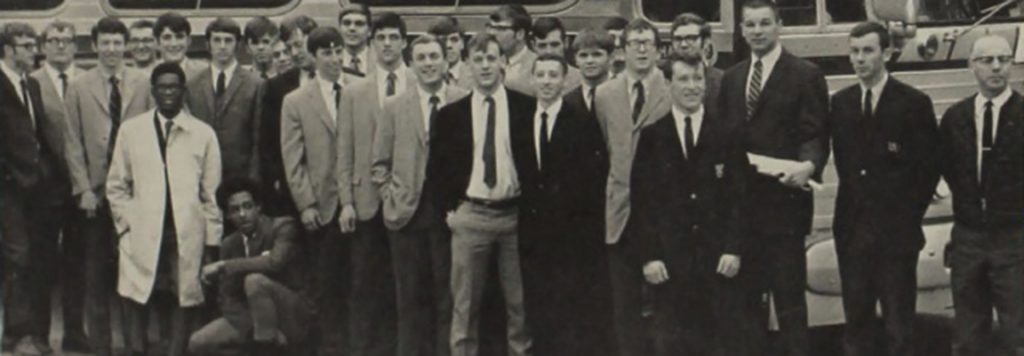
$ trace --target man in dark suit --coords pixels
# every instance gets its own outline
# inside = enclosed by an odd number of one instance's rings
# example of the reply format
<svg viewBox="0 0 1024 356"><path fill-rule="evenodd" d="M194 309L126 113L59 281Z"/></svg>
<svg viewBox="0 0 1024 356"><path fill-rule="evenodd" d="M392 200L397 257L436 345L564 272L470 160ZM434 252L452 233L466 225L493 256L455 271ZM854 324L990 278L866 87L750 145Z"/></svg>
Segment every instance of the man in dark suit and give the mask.
<svg viewBox="0 0 1024 356"><path fill-rule="evenodd" d="M46 325L41 316L34 314L42 307L34 300L49 290L46 275L33 269L41 262L38 250L57 238L60 224L54 224L52 218L65 209L66 197L70 194L66 172L61 161L60 135L63 127L46 117L38 80L28 75L33 66L37 48L36 31L26 23L13 22L5 25L0 36L0 57L0 151L0 173L0 202L0 228L4 237L2 243L3 287L3 302L7 311L6 331L11 340L16 340L15 354L40 354L52 352L47 340L48 330L40 330L40 325Z"/></svg>
<svg viewBox="0 0 1024 356"><path fill-rule="evenodd" d="M850 35L850 60L860 82L836 93L832 98L829 119L839 183L833 227L841 277L846 324L843 348L846 356L873 355L876 304L881 302L889 356L908 356L913 354L913 322L916 300L916 270L919 250L925 245L921 223L939 178L935 148L938 143L937 123L932 104L927 95L891 77L885 69L885 63L891 54L889 33L884 26L870 21L855 26Z"/></svg>
<svg viewBox="0 0 1024 356"><path fill-rule="evenodd" d="M261 88L264 81L256 74L241 67L236 58L237 50L242 38L241 27L233 20L226 17L219 17L207 26L206 35L212 58L210 67L189 78L186 101L191 114L210 125L217 134L222 154L223 173L224 177L242 176L256 179L258 175L259 157L257 143L262 95Z"/></svg>
<svg viewBox="0 0 1024 356"><path fill-rule="evenodd" d="M591 30L587 29L580 32L573 42L572 46L576 63L579 67L579 71L583 79L581 84L565 96L565 100L580 108L584 108L593 116L594 99L596 95L596 87L608 80L611 61L611 54L614 50L614 43L610 35L606 31L600 30Z"/></svg>
<svg viewBox="0 0 1024 356"><path fill-rule="evenodd" d="M309 16L299 15L284 20L281 24L281 41L288 44L293 64L292 68L265 82L263 93L261 118L259 124L259 135L260 179L264 186L263 190L267 195L266 213L270 216L299 216L291 197L282 162L281 145L280 141L281 113L284 97L302 84L314 80L314 63L306 49L306 37L317 27L317 23Z"/></svg>
<svg viewBox="0 0 1024 356"><path fill-rule="evenodd" d="M715 114L715 109L703 106L705 83L703 57L676 55L670 59L668 69L673 107L661 120L644 129L636 150L632 197L637 234L636 248L643 264L643 274L654 293L657 355L741 355L733 349L744 344L735 340L742 295L738 279L747 231L743 218L746 178L749 165L741 145L737 144L737 124Z"/></svg>
<svg viewBox="0 0 1024 356"><path fill-rule="evenodd" d="M951 280L955 313L953 340L953 354L958 356L993 355L1014 355L1014 348L1018 347L1019 333L1024 307L1024 286L1020 283L1024 268L1024 244L1020 241L1024 233L1024 113L1024 98L1008 86L1014 55L1006 39L995 34L979 38L973 45L968 65L978 81L978 94L966 98L948 109L941 120L940 135L941 169L953 195L954 226L951 235L951 245L947 247L947 263L951 268ZM993 327L993 308L998 318L998 327Z"/></svg>
<svg viewBox="0 0 1024 356"><path fill-rule="evenodd" d="M300 355L303 350L308 350L308 324L313 317L305 283L306 263L304 246L300 240L300 228L292 217L271 218L261 213L262 201L257 183L249 178L239 177L224 181L217 190L217 200L225 217L238 229L223 240L221 247L221 260L204 266L200 278L206 283L216 280L219 284L222 316L192 334L189 341L189 351L194 354L204 355L234 347L248 350L248 355Z"/></svg>
<svg viewBox="0 0 1024 356"><path fill-rule="evenodd" d="M752 278L754 291L750 296L751 314L757 317L749 325L756 337L753 342L765 342L768 310L762 294L770 292L778 318L782 341L789 356L806 355L808 346L807 314L805 297L806 275L806 260L804 252L804 239L810 232L813 210L813 195L807 188L811 177L819 177L828 157L826 124L828 94L824 76L816 66L783 50L779 42L779 35L782 25L776 6L768 0L750 0L742 6L742 28L744 36L752 50L752 56L729 69L723 78L719 105L722 113L729 121L743 123L745 135L742 139L753 164L768 174L752 175L749 181L750 200L749 223L757 228L751 237L751 247L747 265L762 276ZM774 172L775 166L763 165L766 158L786 160L780 172Z"/></svg>
<svg viewBox="0 0 1024 356"><path fill-rule="evenodd" d="M450 341L453 356L474 356L478 354L478 324L483 288L487 282L490 256L497 255L499 275L506 306L509 356L530 355L531 340L526 330L518 246L518 218L521 184L517 172L523 159L534 159L529 152L521 152L511 141L510 128L529 118L534 101L526 95L507 89L502 84L502 69L505 59L498 40L491 34L479 34L468 44L470 63L476 85L472 94L439 110L427 168L426 187L435 193L435 206L441 219L447 214L446 222L452 233L452 289L454 308Z"/></svg>
<svg viewBox="0 0 1024 356"><path fill-rule="evenodd" d="M533 65L533 92L537 98L534 115L512 127L512 140L518 152L530 152L517 167L522 189L520 213L520 249L525 305L529 315L527 321L534 339L535 355L605 355L612 351L611 294L601 224L606 159L605 148L598 124L584 107L576 106L561 98L568 66L560 55L547 53L539 55Z"/></svg>
<svg viewBox="0 0 1024 356"><path fill-rule="evenodd" d="M709 57L708 51L714 51L715 47L711 41L711 28L705 19L694 13L682 13L673 20L671 31L672 48L674 53L687 56L697 56L703 59L708 63ZM724 71L711 65L705 67L705 107L717 108L721 83Z"/></svg>

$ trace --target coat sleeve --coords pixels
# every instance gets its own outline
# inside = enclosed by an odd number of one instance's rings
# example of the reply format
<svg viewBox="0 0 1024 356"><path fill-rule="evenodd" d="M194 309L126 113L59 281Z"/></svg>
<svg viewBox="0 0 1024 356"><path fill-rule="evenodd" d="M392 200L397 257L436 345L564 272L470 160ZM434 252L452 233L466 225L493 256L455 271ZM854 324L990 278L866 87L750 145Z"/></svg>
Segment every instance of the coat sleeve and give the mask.
<svg viewBox="0 0 1024 356"><path fill-rule="evenodd" d="M251 130L250 134L252 138L252 144L250 158L248 175L251 179L260 180L260 168L261 156L260 154L262 114L263 107L264 83L261 79L256 79L256 84L257 88L250 104L251 112L250 120L251 124Z"/></svg>
<svg viewBox="0 0 1024 356"><path fill-rule="evenodd" d="M106 182L106 196L109 202L112 216L117 235L122 237L130 231L133 218L133 213L137 211L134 206L134 174L130 154L130 137L124 137L126 130L122 129L117 132L117 138Z"/></svg>
<svg viewBox="0 0 1024 356"><path fill-rule="evenodd" d="M396 101L389 101L382 110L382 114L378 123L373 142L373 147L371 157L371 179L378 189L382 198L386 201L389 191L393 151L395 137L396 117L395 108L398 106Z"/></svg>
<svg viewBox="0 0 1024 356"><path fill-rule="evenodd" d="M67 122L65 126L64 145L65 158L72 186L72 194L77 196L93 188L88 175L88 166L86 162L86 154L83 121L81 109L81 93L85 88L77 82L73 82L68 91L65 98L65 106Z"/></svg>
<svg viewBox="0 0 1024 356"><path fill-rule="evenodd" d="M236 278L236 275L244 275L250 273L260 273L279 272L283 270L287 264L293 262L298 255L296 245L299 232L296 222L292 218L287 218L281 223L275 224L273 231L273 246L269 253L254 257L226 260L224 265L226 278Z"/></svg>
<svg viewBox="0 0 1024 356"><path fill-rule="evenodd" d="M341 206L354 205L354 190L353 186L355 171L355 134L354 111L357 104L352 90L343 90L341 101L341 105L338 109L337 120L337 161L338 193Z"/></svg>
<svg viewBox="0 0 1024 356"><path fill-rule="evenodd" d="M931 99L923 94L915 100L917 106L912 112L917 114L913 119L915 123L907 147L911 147L914 151L910 152L912 163L917 166L913 169L915 176L917 190L913 201L919 204L916 208L918 218L923 218L934 194L940 177L940 161L940 156L935 148L940 146L939 139L938 124Z"/></svg>
<svg viewBox="0 0 1024 356"><path fill-rule="evenodd" d="M637 234L633 253L642 264L653 261L663 260L660 236L661 224L661 217L655 203L659 198L659 190L666 188L659 180L662 175L659 168L662 160L659 156L656 136L651 129L656 125L642 131L637 146L632 170L631 193L631 218L635 223Z"/></svg>
<svg viewBox="0 0 1024 356"><path fill-rule="evenodd" d="M282 106L281 119L281 146L282 160L287 182L295 204L299 212L307 209L316 207L317 201L313 191L306 165L305 145L298 104L293 100L286 98ZM332 217L320 217L327 219Z"/></svg>
<svg viewBox="0 0 1024 356"><path fill-rule="evenodd" d="M724 137L738 139L727 139L724 143L725 147L723 151L727 156L724 161L731 167L728 167L728 181L727 202L728 206L727 213L727 226L723 253L741 256L745 253L746 242L750 234L750 230L745 218L747 210L751 208L749 204L747 184L749 176L757 173L750 164L744 148L739 139L735 129L731 129L732 133Z"/></svg>
<svg viewBox="0 0 1024 356"><path fill-rule="evenodd" d="M799 128L801 143L799 153L799 161L811 161L815 167L814 177L820 181L823 172L828 159L828 137L826 124L828 103L828 92L826 80L822 72L816 67L810 67L808 75L804 79L797 83L800 97Z"/></svg>
<svg viewBox="0 0 1024 356"><path fill-rule="evenodd" d="M207 130L209 137L206 144L200 184L200 200L204 217L205 227L205 246L218 246L221 244L222 232L222 217L221 212L216 202L215 193L221 181L222 171L221 154L216 136L211 129Z"/></svg>

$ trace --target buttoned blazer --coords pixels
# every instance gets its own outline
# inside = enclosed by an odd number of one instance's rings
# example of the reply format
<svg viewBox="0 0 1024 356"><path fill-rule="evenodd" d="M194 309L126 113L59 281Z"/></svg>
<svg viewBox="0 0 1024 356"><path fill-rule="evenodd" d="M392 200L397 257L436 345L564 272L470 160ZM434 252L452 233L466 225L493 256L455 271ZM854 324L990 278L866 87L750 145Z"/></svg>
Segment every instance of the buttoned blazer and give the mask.
<svg viewBox="0 0 1024 356"><path fill-rule="evenodd" d="M532 80L533 75L531 69L536 58L524 65L525 70L518 73L513 73L513 76L506 78L505 83L507 87L530 95L535 95L535 89ZM568 66L565 75L562 92L563 95L568 93L580 87L583 81L582 74L576 67Z"/></svg>
<svg viewBox="0 0 1024 356"><path fill-rule="evenodd" d="M46 116L41 98L40 85L36 79L29 77L25 83L31 104L35 109L34 120L29 106L24 105L21 99L22 94L11 84L5 73L0 70L0 182L12 188L29 189L41 184L49 185L48 189L56 193L66 193L66 180L62 162L55 153L60 147L60 125ZM40 140L36 128L41 132L44 140Z"/></svg>
<svg viewBox="0 0 1024 356"><path fill-rule="evenodd" d="M328 221L332 219L338 210L337 159L337 124L331 117L320 90L320 82L312 79L284 97L281 115L281 154L286 180L295 205L300 212L309 208L316 208L322 220Z"/></svg>
<svg viewBox="0 0 1024 356"><path fill-rule="evenodd" d="M221 147L224 177L244 176L254 179L259 178L259 125L262 114L263 80L256 74L237 65L223 95L217 96L214 92L214 80L212 71L208 69L200 72L188 81L187 105L192 115L208 124L214 129Z"/></svg>

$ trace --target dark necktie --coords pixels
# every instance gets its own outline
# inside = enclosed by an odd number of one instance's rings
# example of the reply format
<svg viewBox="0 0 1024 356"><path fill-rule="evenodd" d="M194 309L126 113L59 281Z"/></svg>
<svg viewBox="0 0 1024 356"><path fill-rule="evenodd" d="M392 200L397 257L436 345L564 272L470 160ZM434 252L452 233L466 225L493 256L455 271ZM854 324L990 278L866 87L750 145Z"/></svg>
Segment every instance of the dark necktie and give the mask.
<svg viewBox="0 0 1024 356"><path fill-rule="evenodd" d="M632 114L632 119L634 123L637 122L641 112L645 103L645 96L644 87L642 82L638 80L633 86L636 93L636 98L634 102Z"/></svg>
<svg viewBox="0 0 1024 356"><path fill-rule="evenodd" d="M497 182L495 136L495 119L496 113L495 102L493 98L489 96L485 98L484 102L487 107L487 117L485 135L485 140L483 150L483 159L485 167L484 174L484 182L488 188L494 188Z"/></svg>
<svg viewBox="0 0 1024 356"><path fill-rule="evenodd" d="M36 116L28 92L28 81L23 77L20 81L22 99L24 106L29 114L29 116L33 129L35 129L37 125L36 120Z"/></svg>
<svg viewBox="0 0 1024 356"><path fill-rule="evenodd" d="M168 166L167 150L170 133L173 127L173 120L167 120L164 126L163 134L160 131L160 121L155 111L154 116L154 120L158 136L158 142L162 160L164 164L165 186L165 203L164 226L161 244L169 244L173 242L176 235L173 210L172 197Z"/></svg>
<svg viewBox="0 0 1024 356"><path fill-rule="evenodd" d="M994 128L993 109L993 105L992 101L987 101L985 104L985 109L983 119L983 126L981 142L982 144L982 156L981 181L984 182L987 180L987 174L990 168L991 162L991 152L994 145L994 138L993 132Z"/></svg>
<svg viewBox="0 0 1024 356"><path fill-rule="evenodd" d="M596 87L590 87L589 91L588 92L588 110L593 111L594 106L594 102L596 90Z"/></svg>
<svg viewBox="0 0 1024 356"><path fill-rule="evenodd" d="M539 146L540 162L539 166L543 169L545 164L547 163L548 153L548 145L549 141L548 128L548 116L547 112L542 112L541 116L539 140Z"/></svg>
<svg viewBox="0 0 1024 356"><path fill-rule="evenodd" d="M440 102L440 98L436 95L432 95L429 99L430 110L427 125L427 130L429 134L434 124L435 119L438 111L438 107Z"/></svg>
<svg viewBox="0 0 1024 356"><path fill-rule="evenodd" d="M758 59L754 64L747 95L746 107L747 111L747 119L749 120L752 116L757 106L761 91L761 86L763 71L763 63Z"/></svg>
<svg viewBox="0 0 1024 356"><path fill-rule="evenodd" d="M264 71L260 71L260 75L262 79L267 80L269 77L267 73L267 71L263 70Z"/></svg>
<svg viewBox="0 0 1024 356"><path fill-rule="evenodd" d="M396 90L396 85L397 75L393 72L389 72L386 79L386 96L389 97L394 95Z"/></svg>
<svg viewBox="0 0 1024 356"><path fill-rule="evenodd" d="M218 97L222 96L225 90L226 74L222 71L220 71L217 77L216 87L216 91L215 95Z"/></svg>
<svg viewBox="0 0 1024 356"><path fill-rule="evenodd" d="M59 75L59 78L61 82L62 88L61 86L61 91L62 95L66 93L67 88L68 84L68 77L66 73L62 71Z"/></svg>
<svg viewBox="0 0 1024 356"><path fill-rule="evenodd" d="M119 81L116 76L111 76L109 79L109 83L111 88L108 105L108 109L111 121L111 129L109 135L109 140L108 155L113 154L113 149L115 146L117 134L121 121L122 100L119 85Z"/></svg>
<svg viewBox="0 0 1024 356"><path fill-rule="evenodd" d="M456 82L456 78L455 77L451 71L448 71L446 77L446 82L450 84L450 83L454 83Z"/></svg>
<svg viewBox="0 0 1024 356"><path fill-rule="evenodd" d="M362 72L360 68L360 60L358 56L353 56L350 61L351 68L356 71L361 73Z"/></svg>
<svg viewBox="0 0 1024 356"><path fill-rule="evenodd" d="M869 139L872 138L875 131L875 124L874 120L872 103L873 99L873 94L871 89L868 89L865 93L862 108L863 122L863 126L865 134Z"/></svg>
<svg viewBox="0 0 1024 356"><path fill-rule="evenodd" d="M334 102L336 111L339 106L340 106L341 94L342 89L341 85L335 82L333 85Z"/></svg>
<svg viewBox="0 0 1024 356"><path fill-rule="evenodd" d="M695 138L692 126L692 121L690 116L686 116L684 119L684 135L685 155L688 160L692 159L695 151Z"/></svg>
<svg viewBox="0 0 1024 356"><path fill-rule="evenodd" d="M167 144L168 144L171 131L174 125L172 120L167 120L165 124L164 137L164 147L166 150Z"/></svg>

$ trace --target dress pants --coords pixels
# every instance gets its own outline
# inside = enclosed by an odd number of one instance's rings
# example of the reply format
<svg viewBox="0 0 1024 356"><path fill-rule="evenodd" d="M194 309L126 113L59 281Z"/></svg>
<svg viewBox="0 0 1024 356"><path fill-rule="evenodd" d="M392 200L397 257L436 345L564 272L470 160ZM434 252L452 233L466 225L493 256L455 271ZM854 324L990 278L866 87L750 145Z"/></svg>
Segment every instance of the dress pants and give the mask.
<svg viewBox="0 0 1024 356"><path fill-rule="evenodd" d="M803 236L787 235L768 235L753 233L751 247L743 263L743 268L752 273L749 280L751 291L746 297L746 307L750 317L745 323L750 330L756 350L769 347L767 328L768 324L769 310L766 296L770 295L774 305L779 325L783 355L788 356L805 356L809 354L808 323L805 290L807 283L807 270Z"/></svg>
<svg viewBox="0 0 1024 356"><path fill-rule="evenodd" d="M314 231L306 231L307 249L305 256L310 259L309 265L313 268L305 285L309 286L320 339L319 343L318 354L324 356L347 355L349 343L348 334L348 312L347 303L349 296L349 259L351 242L349 236L342 236L336 218L329 223Z"/></svg>
<svg viewBox="0 0 1024 356"><path fill-rule="evenodd" d="M952 252L950 257L951 277L955 315L952 347L954 356L1005 356L1014 355L1014 349L1017 345L1024 306L1024 286L1021 282L1021 277L1024 273L1024 226L1008 228L985 230L977 229L954 223L952 234ZM998 320L998 326L993 326L992 311L994 307Z"/></svg>
<svg viewBox="0 0 1024 356"><path fill-rule="evenodd" d="M650 355L653 351L653 340L647 332L648 328L643 316L644 294L648 290L642 271L642 266L630 253L631 236L628 224L626 229L617 244L607 245L609 270L613 297L613 314L619 352L619 356L642 355Z"/></svg>
<svg viewBox="0 0 1024 356"><path fill-rule="evenodd" d="M81 237L84 242L84 289L86 326L88 330L88 340L93 352L96 356L108 356L112 354L112 346L110 298L115 295L117 273L115 229L109 207L105 205L98 209L95 217L89 219L81 209L76 213L81 227Z"/></svg>
<svg viewBox="0 0 1024 356"><path fill-rule="evenodd" d="M374 218L357 222L356 231L351 234L351 297L349 301L350 319L349 337L353 356L388 356L396 354L396 335L395 286L387 234L380 212Z"/></svg>
<svg viewBox="0 0 1024 356"><path fill-rule="evenodd" d="M49 274L33 270L39 265L38 249L49 239L56 239L58 232L56 227L63 220L56 218L61 209L38 199L38 188L28 189L19 189L9 182L0 187L0 232L3 236L1 247L4 285L2 300L8 312L5 319L7 336L16 342L23 337L38 333L40 326L40 318L36 313L40 304L37 299L43 284L48 278ZM50 297L44 298L49 303Z"/></svg>
<svg viewBox="0 0 1024 356"><path fill-rule="evenodd" d="M425 356L429 355L446 356L450 354L448 341L451 327L452 309L452 302L449 284L451 269L451 239L449 233L438 222L419 229L414 225L398 231L388 230L388 236L391 252L391 259L396 281L398 330L398 356Z"/></svg>
<svg viewBox="0 0 1024 356"><path fill-rule="evenodd" d="M160 343L167 346L166 356L182 356L186 354L189 337L199 326L201 311L199 307L181 307L178 303L178 297L173 293L161 290L153 292L148 303L144 305L128 299L124 299L126 343L130 351L137 353L148 354L155 348L150 343L148 337L148 328L150 324L150 313L154 312L158 320L159 327Z"/></svg>
<svg viewBox="0 0 1024 356"><path fill-rule="evenodd" d="M64 330L64 338L85 338L83 319L83 303L85 251L86 245L79 228L82 220L77 217L78 209L69 203L47 209L50 222L41 228L40 238L33 241L31 252L32 256L31 265L33 283L32 298L32 307L34 318L31 334L42 340L49 340L51 317L51 294L58 283L64 285L61 298Z"/></svg>
<svg viewBox="0 0 1024 356"><path fill-rule="evenodd" d="M453 295L453 315L450 341L452 356L477 356L479 351L479 335L478 331L480 312L492 254L498 253L499 279L505 302L507 328L508 356L526 356L531 354L531 340L526 330L522 280L518 249L518 207L495 208L471 202L463 202L456 210L448 215L447 223L452 233L452 259L451 288Z"/></svg>

